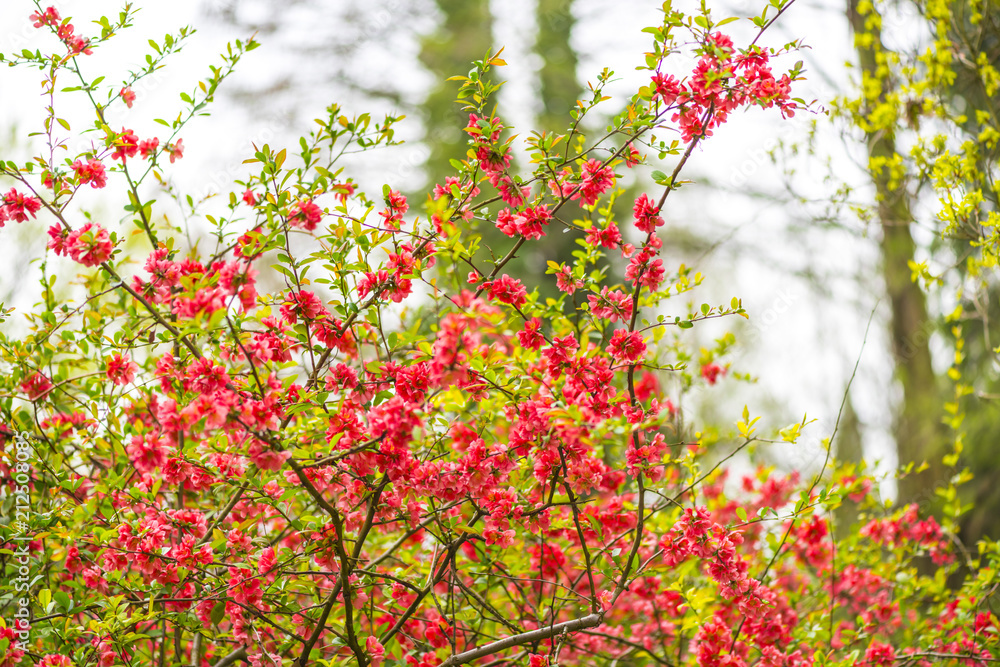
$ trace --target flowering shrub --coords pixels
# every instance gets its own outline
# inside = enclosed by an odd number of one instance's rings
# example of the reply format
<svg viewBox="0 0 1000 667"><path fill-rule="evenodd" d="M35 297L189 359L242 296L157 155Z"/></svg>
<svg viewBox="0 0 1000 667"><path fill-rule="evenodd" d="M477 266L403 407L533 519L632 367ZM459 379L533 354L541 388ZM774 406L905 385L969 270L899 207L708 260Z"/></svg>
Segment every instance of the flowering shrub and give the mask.
<svg viewBox="0 0 1000 667"><path fill-rule="evenodd" d="M689 17L667 8L646 58L650 78L600 139L586 137L578 120L603 101L604 72L566 135L531 137L529 176L512 170L513 141L487 107L499 56L487 56L460 83L459 99L468 106L470 150L453 175L416 205L387 184L376 202L336 166L345 146L365 150L393 143L394 118L349 117L333 105L295 157L264 145L247 161L255 171L232 190L222 216L189 210L212 231L199 241L155 212L170 202L139 196L150 169L135 166L136 154L164 170L183 154L181 131L255 41L237 42L198 90L161 140L110 129L104 115L136 102L131 88L187 39L188 30L155 45L144 69L113 85L86 73L86 56L131 23L131 9L90 38L81 37L55 9L39 7L30 20L62 41L59 50L2 57L13 66L38 68L46 91L63 75L75 76L94 113L90 150L58 160L45 150L30 163L0 162L1 173L16 182L0 209L8 222L33 225L42 214L53 219L42 282L39 313L27 316L28 333L0 335L5 490L32 508L0 525L7 580L29 573L6 597L0 641L3 664L356 665L585 664L795 665L954 661L978 665L992 660L998 626L989 604L997 558L996 545L959 549L950 528L960 505L940 522L913 507L891 510L878 503L863 472L827 463L808 482L764 468L728 483L725 460L768 442L746 410L730 437L716 438L690 428L661 384L671 372L681 387L716 385L727 340L695 365L682 333L706 318L746 314L739 303L692 308L678 303L702 278L662 260L664 205L691 153L735 111L754 105L791 115L801 104L789 96L799 68L776 77L771 64L785 50L733 44L707 12ZM565 297L548 302L503 267L524 247L557 228L577 236L575 264L549 267ZM658 191L636 198L631 222L614 219L620 171L645 164L644 150L673 163L672 174L652 173ZM125 200L126 225L88 220L72 201L88 185ZM477 239L467 224L473 216L489 219L512 240L504 255L487 266L474 260ZM50 146L65 145L69 127L51 105L42 136ZM49 272L60 261L82 277L83 298L57 297L72 281ZM863 525L838 532L835 509L857 501ZM693 49L695 71L668 75L672 52ZM778 438L795 443L804 422L780 431ZM580 202L581 220L560 215L568 201Z"/></svg>

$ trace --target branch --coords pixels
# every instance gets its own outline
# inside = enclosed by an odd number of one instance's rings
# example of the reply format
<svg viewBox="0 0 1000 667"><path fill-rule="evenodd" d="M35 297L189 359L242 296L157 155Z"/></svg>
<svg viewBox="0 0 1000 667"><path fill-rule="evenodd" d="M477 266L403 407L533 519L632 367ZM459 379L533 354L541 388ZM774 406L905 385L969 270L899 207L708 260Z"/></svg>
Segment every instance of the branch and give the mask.
<svg viewBox="0 0 1000 667"><path fill-rule="evenodd" d="M228 667L238 661L245 661L246 657L246 647L242 647L227 655L215 663L214 667Z"/></svg>
<svg viewBox="0 0 1000 667"><path fill-rule="evenodd" d="M603 623L603 612L588 615L588 616L556 624L535 630L511 636L453 656L441 664L441 667L454 667L468 663L485 656L491 655L515 646L541 641L566 632L575 632L579 630L595 627Z"/></svg>

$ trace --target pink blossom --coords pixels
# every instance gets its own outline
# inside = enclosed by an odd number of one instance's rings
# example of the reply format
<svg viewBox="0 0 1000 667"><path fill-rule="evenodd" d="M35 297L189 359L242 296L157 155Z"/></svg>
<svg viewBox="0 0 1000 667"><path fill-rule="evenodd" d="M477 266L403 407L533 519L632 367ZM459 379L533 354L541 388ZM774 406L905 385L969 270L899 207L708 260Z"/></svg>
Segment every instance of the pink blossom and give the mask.
<svg viewBox="0 0 1000 667"><path fill-rule="evenodd" d="M385 649L375 636L368 636L366 640L366 651L370 658L372 667L378 667L384 659L385 655Z"/></svg>
<svg viewBox="0 0 1000 667"><path fill-rule="evenodd" d="M626 321L631 317L633 308L631 295L623 293L619 290L612 291L605 285L599 295L589 294L588 299L590 310L594 317L607 320L614 323L619 320Z"/></svg>
<svg viewBox="0 0 1000 667"><path fill-rule="evenodd" d="M2 199L3 204L0 208L0 226L2 226L3 220L10 219L18 223L27 221L29 214L33 219L37 212L41 207L41 202L38 198L20 193L15 189L12 188Z"/></svg>
<svg viewBox="0 0 1000 667"><path fill-rule="evenodd" d="M495 226L508 237L521 236L530 240L535 240L545 236L543 226L547 225L552 216L547 206L540 205L536 207L527 207L522 211L514 213L507 208L499 212Z"/></svg>
<svg viewBox="0 0 1000 667"><path fill-rule="evenodd" d="M134 157L139 148L138 144L139 140L132 130L122 128L121 132L114 137L113 144L114 150L111 156L112 159L120 159L125 164L127 157Z"/></svg>
<svg viewBox="0 0 1000 667"><path fill-rule="evenodd" d="M323 216L323 210L311 200L307 200L293 204L289 212L288 219L289 224L295 227L301 227L308 231L313 231L321 221Z"/></svg>
<svg viewBox="0 0 1000 667"><path fill-rule="evenodd" d="M642 194L635 202L633 210L636 227L641 231L649 234L655 231L656 228L664 224L664 220L658 215L659 210L647 196L646 194Z"/></svg>
<svg viewBox="0 0 1000 667"><path fill-rule="evenodd" d="M159 145L159 139L154 137L155 138L140 141L138 144L140 155L143 159L148 159L154 155Z"/></svg>
<svg viewBox="0 0 1000 667"><path fill-rule="evenodd" d="M530 349L538 350L545 341L544 337L541 333L541 321L536 317L525 323L524 329L517 334L520 344L524 347Z"/></svg>
<svg viewBox="0 0 1000 667"><path fill-rule="evenodd" d="M49 229L50 240L47 246L58 255L66 255L85 266L95 266L107 261L111 258L113 247L107 230L95 223L89 222L79 229L68 233L61 228L55 226Z"/></svg>
<svg viewBox="0 0 1000 667"><path fill-rule="evenodd" d="M49 393L54 386L50 380L40 373L37 372L21 382L20 386L21 392L28 396L29 400L34 401L44 397Z"/></svg>
<svg viewBox="0 0 1000 667"><path fill-rule="evenodd" d="M725 376L725 370L717 364L713 363L703 364L700 371L701 376L711 385L715 384L720 374Z"/></svg>
<svg viewBox="0 0 1000 667"><path fill-rule="evenodd" d="M617 361L622 362L633 363L642 357L646 350L646 346L640 333L619 329L614 332L608 345L605 350Z"/></svg>
<svg viewBox="0 0 1000 667"><path fill-rule="evenodd" d="M101 161L96 159L90 159L85 163L79 160L73 162L71 166L74 170L81 185L89 183L92 188L99 189L105 187L107 183L105 167Z"/></svg>
<svg viewBox="0 0 1000 667"><path fill-rule="evenodd" d="M505 274L498 279L483 284L490 298L505 303L518 307L522 306L527 300L527 295L525 287L520 281Z"/></svg>
<svg viewBox="0 0 1000 667"><path fill-rule="evenodd" d="M175 143L168 144L166 149L169 154L169 161L171 164L175 162L175 160L183 158L184 147L182 139L178 139Z"/></svg>
<svg viewBox="0 0 1000 667"><path fill-rule="evenodd" d="M106 370L106 374L109 379L116 384L122 385L127 384L133 381L138 367L126 354L116 353L111 356L107 363Z"/></svg>
<svg viewBox="0 0 1000 667"><path fill-rule="evenodd" d="M61 19L60 15L56 8L50 5L44 12L33 12L28 19L33 21L33 27L38 28L42 27L43 25L53 27L58 25Z"/></svg>

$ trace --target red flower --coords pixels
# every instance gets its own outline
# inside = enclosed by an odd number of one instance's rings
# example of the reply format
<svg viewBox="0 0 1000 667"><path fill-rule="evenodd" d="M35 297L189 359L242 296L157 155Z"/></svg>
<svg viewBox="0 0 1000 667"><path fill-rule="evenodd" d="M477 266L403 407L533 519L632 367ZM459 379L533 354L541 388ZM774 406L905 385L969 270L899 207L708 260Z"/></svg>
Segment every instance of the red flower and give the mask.
<svg viewBox="0 0 1000 667"><path fill-rule="evenodd" d="M48 394L54 386L48 378L38 372L21 382L20 388L22 392L28 396L29 400L33 401L42 398Z"/></svg>
<svg viewBox="0 0 1000 667"><path fill-rule="evenodd" d="M123 128L121 132L114 138L113 145L115 149L111 156L112 159L121 159L124 164L128 157L134 157L139 148L138 143L138 138L132 131Z"/></svg>
<svg viewBox="0 0 1000 667"><path fill-rule="evenodd" d="M606 319L613 323L620 319L624 321L630 318L633 308L631 296L618 290L612 291L605 285L599 295L592 294L587 297L591 312L595 318Z"/></svg>
<svg viewBox="0 0 1000 667"><path fill-rule="evenodd" d="M147 159L155 153L159 144L159 139L155 137L151 139L140 141L138 144L138 148L143 159Z"/></svg>
<svg viewBox="0 0 1000 667"><path fill-rule="evenodd" d="M541 326L541 322L539 318L535 317L528 321L525 325L524 330L517 334L519 341L523 347L534 350L538 350L545 341L544 336L540 333Z"/></svg>
<svg viewBox="0 0 1000 667"><path fill-rule="evenodd" d="M645 157L630 143L626 148L624 155L627 167L631 168L643 161Z"/></svg>
<svg viewBox="0 0 1000 667"><path fill-rule="evenodd" d="M616 361L623 362L634 363L643 356L646 350L646 346L640 333L619 329L614 332L606 350Z"/></svg>
<svg viewBox="0 0 1000 667"><path fill-rule="evenodd" d="M583 281L575 278L567 266L561 265L555 273L557 282L557 286L559 290L571 295L575 293L576 289L583 286Z"/></svg>
<svg viewBox="0 0 1000 667"><path fill-rule="evenodd" d="M405 196L394 190L389 190L383 199L388 207L378 214L384 218L386 226L391 229L399 229L399 224L402 220L402 216L408 209L408 205Z"/></svg>
<svg viewBox="0 0 1000 667"><path fill-rule="evenodd" d="M658 397L661 393L661 388L657 377L653 372L647 371L639 377L635 385L635 394L638 401L643 402L652 397ZM669 411L673 412L672 404Z"/></svg>
<svg viewBox="0 0 1000 667"><path fill-rule="evenodd" d="M595 225L588 232L586 238L586 243L595 247L602 246L609 249L614 249L618 247L622 240L620 231L616 223L612 221L608 223L607 227L602 229Z"/></svg>
<svg viewBox="0 0 1000 667"><path fill-rule="evenodd" d="M369 655L371 659L371 663L372 667L377 667L384 659L385 649L375 636L368 636L366 642L366 651Z"/></svg>
<svg viewBox="0 0 1000 667"><path fill-rule="evenodd" d="M981 634L991 628L996 628L996 623L990 611L982 611L975 618L974 624L975 634Z"/></svg>
<svg viewBox="0 0 1000 667"><path fill-rule="evenodd" d="M38 28L42 27L43 25L52 26L57 26L61 18L59 13L54 6L50 6L42 13L37 11L31 14L29 19L33 21L33 27Z"/></svg>
<svg viewBox="0 0 1000 667"><path fill-rule="evenodd" d="M666 75L658 72L651 77L655 88L655 94L668 106L674 103L684 90L683 84L675 77L671 75Z"/></svg>
<svg viewBox="0 0 1000 667"><path fill-rule="evenodd" d="M279 309L284 320L292 324L296 323L300 316L308 322L326 317L328 313L321 300L313 293L307 290L289 292L288 301Z"/></svg>
<svg viewBox="0 0 1000 667"><path fill-rule="evenodd" d="M47 246L58 255L66 255L86 266L95 266L110 259L113 248L107 230L93 222L88 222L78 230L67 233L61 228L57 226L51 227L48 231L50 238Z"/></svg>
<svg viewBox="0 0 1000 667"><path fill-rule="evenodd" d="M597 201L598 197L613 186L615 182L615 176L612 169L603 165L601 161L594 159L586 161L581 170L581 176L582 180L578 194L587 205L592 205Z"/></svg>
<svg viewBox="0 0 1000 667"><path fill-rule="evenodd" d="M490 298L501 302L510 304L518 308L525 303L527 299L527 294L524 285L518 280L505 274L498 279L484 284Z"/></svg>
<svg viewBox="0 0 1000 667"><path fill-rule="evenodd" d="M81 185L90 183L91 187L97 189L105 187L107 183L106 171L102 161L95 159L91 159L85 163L79 160L74 161L71 166L74 170Z"/></svg>
<svg viewBox="0 0 1000 667"><path fill-rule="evenodd" d="M648 246L631 258L625 273L626 279L633 282L637 281L651 290L656 291L665 278L666 273L663 267L663 259L652 260L653 252Z"/></svg>
<svg viewBox="0 0 1000 667"><path fill-rule="evenodd" d="M503 210L497 215L496 227L508 237L522 236L530 240L538 239L545 235L542 227L548 224L551 214L547 206L540 205L536 207L528 207L517 213L513 213L508 209Z"/></svg>
<svg viewBox="0 0 1000 667"><path fill-rule="evenodd" d="M89 48L89 40L81 36L72 33L72 26L68 25L69 33L64 39L64 41L69 50L69 55L73 56L81 54L89 55L92 54L92 49Z"/></svg>
<svg viewBox="0 0 1000 667"><path fill-rule="evenodd" d="M11 219L18 223L27 221L29 214L33 219L41 206L41 201L34 197L25 195L12 188L3 198L3 204L0 208L0 227L4 219Z"/></svg>
<svg viewBox="0 0 1000 667"><path fill-rule="evenodd" d="M322 219L323 215L322 209L311 200L303 202L297 202L291 206L288 218L289 224L296 227L301 227L309 231L313 231Z"/></svg>
<svg viewBox="0 0 1000 667"><path fill-rule="evenodd" d="M121 98L128 108L131 108L136 98L135 92L129 87L123 87L120 92L120 96Z"/></svg>
<svg viewBox="0 0 1000 667"><path fill-rule="evenodd" d="M242 198L245 203L250 206L255 206L257 202L257 198L252 190L248 188L243 194Z"/></svg>
<svg viewBox="0 0 1000 667"><path fill-rule="evenodd" d="M128 356L120 353L115 353L107 362L106 372L107 378L116 384L122 385L127 384L133 381L138 367Z"/></svg>
<svg viewBox="0 0 1000 667"><path fill-rule="evenodd" d="M183 158L183 154L184 148L182 139L178 139L177 143L168 144L166 150L170 155L169 162L174 164L175 160Z"/></svg>
<svg viewBox="0 0 1000 667"><path fill-rule="evenodd" d="M893 664L896 658L896 654L895 649L891 646L874 640L867 650L866 649L864 664L876 667L888 667Z"/></svg>
<svg viewBox="0 0 1000 667"><path fill-rule="evenodd" d="M711 385L715 384L720 374L725 375L725 370L715 363L703 364L700 373L703 378Z"/></svg>
<svg viewBox="0 0 1000 667"><path fill-rule="evenodd" d="M647 196L646 194L642 194L635 202L633 210L636 227L640 230L648 234L653 232L658 227L664 225L664 220L658 215L659 210Z"/></svg>

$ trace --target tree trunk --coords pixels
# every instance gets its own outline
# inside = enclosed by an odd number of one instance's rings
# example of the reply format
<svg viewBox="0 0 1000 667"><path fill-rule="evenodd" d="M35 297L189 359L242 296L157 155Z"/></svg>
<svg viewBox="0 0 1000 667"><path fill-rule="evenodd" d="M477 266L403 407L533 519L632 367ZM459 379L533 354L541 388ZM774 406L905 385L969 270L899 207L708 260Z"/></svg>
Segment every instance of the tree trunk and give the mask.
<svg viewBox="0 0 1000 667"><path fill-rule="evenodd" d="M915 245L909 228L913 220L910 198L904 183L895 182L887 167L870 173L876 192L878 221L881 228L882 273L891 311L890 336L897 378L903 390L902 404L896 417L895 436L900 467L913 463L913 471L899 480L898 497L901 503L933 501L933 487L941 481L944 473L941 461L945 436L942 424L942 402L931 363L929 340L932 328L922 290L912 279L909 263L914 259ZM862 76L869 82L879 81L877 54L881 52L881 32L878 21L866 22L866 18L877 16L873 7L867 17L858 13L859 0L847 0L849 20L853 30ZM866 134L869 159L873 165L896 156L895 141L890 129L873 129ZM885 101L886 90L882 88L874 99L864 99L869 108ZM925 460L929 467L923 472L915 472Z"/></svg>

